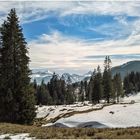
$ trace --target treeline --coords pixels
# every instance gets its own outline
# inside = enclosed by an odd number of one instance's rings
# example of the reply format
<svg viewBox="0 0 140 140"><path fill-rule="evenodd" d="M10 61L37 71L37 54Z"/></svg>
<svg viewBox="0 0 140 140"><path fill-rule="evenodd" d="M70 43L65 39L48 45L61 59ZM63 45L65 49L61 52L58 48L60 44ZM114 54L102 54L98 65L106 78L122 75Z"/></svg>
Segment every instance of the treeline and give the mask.
<svg viewBox="0 0 140 140"><path fill-rule="evenodd" d="M104 63L104 71L102 74L101 71L100 66L98 66L97 70L94 70L93 74L90 80L89 84L88 93L87 91L88 96L88 100L92 101L94 103L99 103L102 99L106 101L107 103L112 102L119 102L119 98L123 96L124 96L123 87L121 77L119 73L115 74L117 75L112 76L111 71L111 58L110 60L109 56L106 56Z"/></svg>
<svg viewBox="0 0 140 140"><path fill-rule="evenodd" d="M48 84L46 84L42 81L41 85L37 85L36 81L33 82L34 86L36 93L35 93L37 104L49 105L53 104L57 105L64 104L71 104L77 101L81 101L82 102L86 100L90 101L93 103L98 103L103 99L107 102L119 102L119 98L123 96L124 96L124 94L122 82L120 74L116 74L113 78L111 72L111 59L108 57L110 56L106 56L104 63L104 72L102 73L99 65L94 71L89 82L85 81L81 81L80 83L68 84L66 84L64 80L58 78L56 74L54 74L52 78Z"/></svg>
<svg viewBox="0 0 140 140"><path fill-rule="evenodd" d="M112 103L119 102L120 98L126 95L136 93L140 91L140 73L138 72L132 72L125 77L123 81L121 80L121 76L118 72L113 76L112 77L111 68L111 60L109 56L106 56L104 63L104 71L102 72L99 65L94 71L89 81L83 81L71 84L66 84L64 80L58 78L58 76L54 73L53 77L52 78L48 84L44 84L43 80L41 85L37 85L36 81L35 80L33 84L36 92L35 93L36 100L38 105L40 104L43 105L52 105L71 104L78 101L82 102L87 101L93 102L91 103L95 104L98 103L102 100L106 101L107 103L114 102Z"/></svg>
<svg viewBox="0 0 140 140"><path fill-rule="evenodd" d="M41 84L42 85L37 85L36 80L34 80L33 86L36 92L35 91L36 102L37 104L48 105L53 105L66 104L70 104L74 103L75 100L73 86L71 85L66 85L65 81L61 79L59 79L57 75L54 73L52 78L48 84L45 84L43 80Z"/></svg>
<svg viewBox="0 0 140 140"><path fill-rule="evenodd" d="M126 95L132 93L133 94L139 92L140 92L140 72L130 72L132 73L128 74L127 75L124 79L123 84L124 82L124 87L125 93Z"/></svg>

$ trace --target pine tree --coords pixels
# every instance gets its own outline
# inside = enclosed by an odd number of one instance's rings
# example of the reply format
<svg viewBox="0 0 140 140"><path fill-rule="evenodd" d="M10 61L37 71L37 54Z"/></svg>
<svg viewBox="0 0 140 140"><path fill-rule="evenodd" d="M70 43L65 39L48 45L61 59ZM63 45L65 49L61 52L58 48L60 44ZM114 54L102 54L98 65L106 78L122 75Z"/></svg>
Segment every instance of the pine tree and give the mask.
<svg viewBox="0 0 140 140"><path fill-rule="evenodd" d="M88 87L88 95L87 96L89 97L87 97L89 101L92 101L92 97L93 89L93 75L90 79Z"/></svg>
<svg viewBox="0 0 140 140"><path fill-rule="evenodd" d="M128 74L124 77L124 82L123 80L125 93L127 95L128 94L132 94L136 93L140 91L140 73L138 72L136 72L136 73L132 71L132 72Z"/></svg>
<svg viewBox="0 0 140 140"><path fill-rule="evenodd" d="M93 90L94 84L94 78L96 73L96 69L94 69L94 71L90 79L88 86L88 90L87 97L88 95L88 100L92 102L93 100L93 92L94 88Z"/></svg>
<svg viewBox="0 0 140 140"><path fill-rule="evenodd" d="M84 82L82 81L81 80L80 85L79 97L79 101L84 102L85 97L84 90Z"/></svg>
<svg viewBox="0 0 140 140"><path fill-rule="evenodd" d="M22 31L22 29L19 24L18 17L17 17L15 9L11 9L6 21L3 22L0 32L1 32L0 37L2 49L1 50L1 76L2 74L1 80L3 81L1 87L0 91L1 91L2 100L1 104L0 109L3 114L2 113L2 117L0 113L0 120L11 122L24 123L30 123L34 118L36 114L35 113L35 106L34 93L33 89L30 85L30 81L29 74L30 76L29 63L28 51L27 49L25 40ZM4 105L7 104L7 106Z"/></svg>
<svg viewBox="0 0 140 140"><path fill-rule="evenodd" d="M51 104L52 100L48 90L47 88L47 84L46 86L43 80L42 80L39 91L39 95L40 99L39 104L46 105L47 105Z"/></svg>
<svg viewBox="0 0 140 140"><path fill-rule="evenodd" d="M105 57L104 66L103 81L103 85L104 89L103 93L104 97L107 101L109 104L111 96L112 92L112 82L111 67L111 58L110 60L109 56L107 56Z"/></svg>
<svg viewBox="0 0 140 140"><path fill-rule="evenodd" d="M121 96L122 98L123 94L123 89L122 82L120 74L117 73L114 77L113 80L114 85L113 83L114 87L115 98L117 99L117 102L119 102L119 97Z"/></svg>
<svg viewBox="0 0 140 140"><path fill-rule="evenodd" d="M67 88L66 99L66 104L73 104L75 100L75 94L74 96L73 86L69 84L68 86L67 84Z"/></svg>
<svg viewBox="0 0 140 140"><path fill-rule="evenodd" d="M85 99L88 100L88 82L86 81L84 81L85 94Z"/></svg>
<svg viewBox="0 0 140 140"><path fill-rule="evenodd" d="M2 46L1 33L1 27L0 29L0 108L3 108L2 97L3 99L2 86L2 57L1 59L2 55ZM0 116L1 116L2 116L3 110L4 109L0 109ZM1 117L0 118L1 121Z"/></svg>
<svg viewBox="0 0 140 140"><path fill-rule="evenodd" d="M38 86L35 78L32 84L33 87L35 92L34 94L35 96L35 100L38 105L38 97L37 99L38 93Z"/></svg>
<svg viewBox="0 0 140 140"><path fill-rule="evenodd" d="M97 69L97 71L94 77L93 84L93 102L95 103L99 103L102 96L103 89L102 82L102 76L100 66L98 66Z"/></svg>
<svg viewBox="0 0 140 140"><path fill-rule="evenodd" d="M60 95L62 104L66 104L67 100L66 99L67 89L66 88L66 84L64 80L60 79L59 82L60 80L61 88L61 97Z"/></svg>

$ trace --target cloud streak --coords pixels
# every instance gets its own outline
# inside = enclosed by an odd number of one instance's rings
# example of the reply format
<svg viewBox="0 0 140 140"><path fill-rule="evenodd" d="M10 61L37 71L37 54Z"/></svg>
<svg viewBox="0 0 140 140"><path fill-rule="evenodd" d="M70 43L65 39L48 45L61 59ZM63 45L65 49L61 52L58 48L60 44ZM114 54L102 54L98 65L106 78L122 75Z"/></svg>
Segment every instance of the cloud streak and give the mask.
<svg viewBox="0 0 140 140"><path fill-rule="evenodd" d="M12 8L16 8L18 14L22 22L23 23L27 23L31 22L36 21L47 18L49 16L50 12L54 12L55 13L59 16L62 16L83 14L106 15L113 15L117 16L122 15L133 16L140 17L140 2L138 1L132 1L134 2L128 1L130 2L124 1L116 1L118 2L112 1L90 1L88 2L84 1L78 2L80 1L66 1L68 2L60 1L31 1L1 1L0 4L0 11L2 19L6 17L7 11L8 11Z"/></svg>
<svg viewBox="0 0 140 140"><path fill-rule="evenodd" d="M86 40L82 40L78 38L71 38L68 36L66 36L61 33L57 31L53 31L53 33L51 34L44 34L41 36L36 40L34 40L29 43L31 62L31 67L36 67L40 66L41 68L44 67L50 68L55 70L56 68L69 69L70 72L73 69L77 69L83 71L87 71L87 69L91 70L96 67L99 63L102 67L104 58L106 55L110 55L113 60L113 66L117 65L121 63L126 62L130 60L140 59L140 54L136 53L140 51L140 40L139 42L140 35L138 34L134 34L125 39L121 40L114 40L95 42L87 42Z"/></svg>
<svg viewBox="0 0 140 140"><path fill-rule="evenodd" d="M55 15L60 23L69 30L71 26L71 31L67 30L63 31L62 27L58 31L58 27L50 29L50 32L45 32L41 34L35 39L30 39L28 44L31 60L30 64L31 68L48 68L54 71L57 70L62 72L65 71L71 72L72 71L86 72L87 70L91 70L99 64L99 65L103 66L104 55L110 55L113 60L113 66L114 66L127 61L136 59L140 59L139 55L140 49L140 12L140 2L136 1L130 2L132 1L115 1L92 1L88 2L84 1L66 1L68 2L60 1L36 1L32 2L28 1L4 1L0 3L0 23L2 23L6 16L8 11L12 8L16 8L19 17L22 25L27 25L36 21L40 21L44 19L47 19L53 15ZM96 24L95 17L101 16L103 17L108 16L113 17L113 23L105 22L93 27L93 22ZM79 32L85 36L83 38L78 36L75 32L72 34L67 34L66 32L74 31L77 27ZM94 32L101 35L94 38ZM93 17L92 21L90 17L88 18L91 14ZM90 37L85 33L89 32ZM133 17L133 20L127 19ZM86 23L83 25L80 23ZM107 38L104 37L107 36Z"/></svg>

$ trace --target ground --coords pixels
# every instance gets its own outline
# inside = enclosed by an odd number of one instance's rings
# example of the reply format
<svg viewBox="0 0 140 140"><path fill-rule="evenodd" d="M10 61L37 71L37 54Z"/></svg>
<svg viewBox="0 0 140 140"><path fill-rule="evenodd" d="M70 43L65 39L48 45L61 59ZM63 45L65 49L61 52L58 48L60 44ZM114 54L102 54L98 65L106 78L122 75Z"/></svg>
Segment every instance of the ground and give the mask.
<svg viewBox="0 0 140 140"><path fill-rule="evenodd" d="M139 110L140 106L140 93L138 94L123 98L119 104L106 104L103 102L99 104L93 105L88 102L74 104L74 105L49 106L37 107L37 116L35 120L34 125L29 126L23 125L12 124L4 123L0 123L0 139L10 138L11 139L32 139L36 138L41 139L41 138L45 139L50 138L48 139L63 138L104 138L104 139L115 138L135 139L140 138L140 114Z"/></svg>
<svg viewBox="0 0 140 140"><path fill-rule="evenodd" d="M103 102L99 104L93 105L88 102L80 103L82 102L73 105L69 105L51 106L46 106L38 107L37 114L37 119L42 118L42 123L40 120L42 126L46 127L47 126L68 127L83 127L104 128L117 128L136 127L140 127L140 116L140 111L139 113L140 105L140 93L139 93L135 95L131 95L127 97L120 99L120 103L114 104L106 104Z"/></svg>
<svg viewBox="0 0 140 140"><path fill-rule="evenodd" d="M103 129L95 128L66 128L48 127L41 127L33 126L20 125L14 124L0 123L0 134L2 135L7 134L11 134L15 135L20 134L20 136L26 135L29 134L29 137L26 137L26 139L36 138L39 139L60 139L65 138L70 139L74 138L85 139L85 138L92 139L113 139L113 138L118 139L140 139L140 128L101 128ZM5 138L10 138L6 136Z"/></svg>

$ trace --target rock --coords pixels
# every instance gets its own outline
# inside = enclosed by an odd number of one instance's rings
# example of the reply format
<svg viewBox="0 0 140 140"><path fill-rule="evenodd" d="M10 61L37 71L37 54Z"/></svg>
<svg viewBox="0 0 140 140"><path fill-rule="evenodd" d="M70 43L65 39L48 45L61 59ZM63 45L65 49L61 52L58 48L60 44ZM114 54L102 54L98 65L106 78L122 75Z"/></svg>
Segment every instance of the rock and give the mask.
<svg viewBox="0 0 140 140"><path fill-rule="evenodd" d="M135 102L135 100L131 100L130 104L134 104Z"/></svg>
<svg viewBox="0 0 140 140"><path fill-rule="evenodd" d="M108 113L115 114L113 113L115 112L111 111Z"/></svg>

